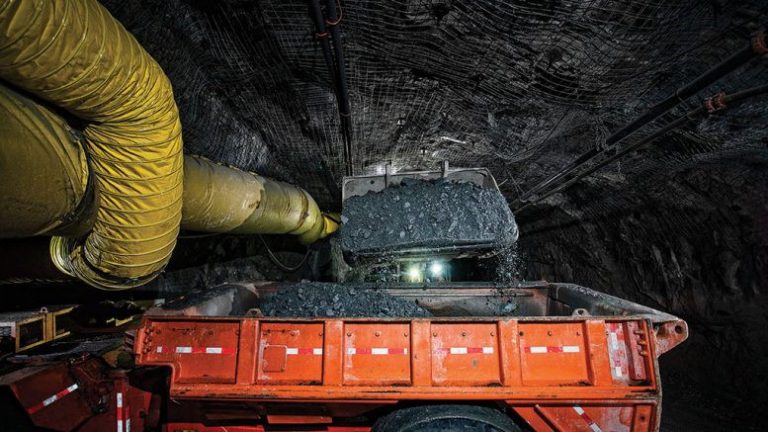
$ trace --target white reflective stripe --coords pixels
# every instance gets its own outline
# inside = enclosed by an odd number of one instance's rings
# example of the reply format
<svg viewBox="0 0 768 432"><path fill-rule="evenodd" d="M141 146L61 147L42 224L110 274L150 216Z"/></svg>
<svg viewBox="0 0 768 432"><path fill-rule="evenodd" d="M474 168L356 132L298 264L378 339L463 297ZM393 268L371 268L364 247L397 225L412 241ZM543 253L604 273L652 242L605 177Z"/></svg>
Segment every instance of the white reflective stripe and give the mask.
<svg viewBox="0 0 768 432"><path fill-rule="evenodd" d="M48 406L58 400L58 396L56 395L52 395L44 400L42 403L43 406Z"/></svg>
<svg viewBox="0 0 768 432"><path fill-rule="evenodd" d="M117 423L116 431L119 432L123 432L123 422L120 420L118 420Z"/></svg>
<svg viewBox="0 0 768 432"><path fill-rule="evenodd" d="M348 355L352 355L356 354L356 349L354 348L347 348L347 353Z"/></svg>
<svg viewBox="0 0 768 432"><path fill-rule="evenodd" d="M125 428L126 432L130 432L131 426L131 422L130 418L129 418L125 420Z"/></svg>
<svg viewBox="0 0 768 432"><path fill-rule="evenodd" d="M119 392L118 392L116 397L117 403L117 408L122 408L123 406L123 394Z"/></svg>
<svg viewBox="0 0 768 432"><path fill-rule="evenodd" d="M156 349L156 353L161 353L163 352L163 348L162 346L158 346Z"/></svg>
<svg viewBox="0 0 768 432"><path fill-rule="evenodd" d="M586 412L579 406L577 405L572 408L580 415L582 415Z"/></svg>
<svg viewBox="0 0 768 432"><path fill-rule="evenodd" d="M548 351L546 346L531 346L530 348L530 352L533 353L547 353L547 351Z"/></svg>
<svg viewBox="0 0 768 432"><path fill-rule="evenodd" d="M609 332L609 337L610 345L611 349L615 350L619 348L618 340L618 336L617 333L613 332Z"/></svg>
<svg viewBox="0 0 768 432"><path fill-rule="evenodd" d="M192 353L192 347L176 347L175 352L178 353Z"/></svg>
<svg viewBox="0 0 768 432"><path fill-rule="evenodd" d="M298 348L286 348L286 354L289 355L298 355Z"/></svg>
<svg viewBox="0 0 768 432"><path fill-rule="evenodd" d="M372 348L371 350L371 354L374 355L385 355L389 354L389 352L388 348Z"/></svg>
<svg viewBox="0 0 768 432"><path fill-rule="evenodd" d="M40 405L46 407L57 401L78 389L79 387L76 382L60 392L49 397L42 401Z"/></svg>
<svg viewBox="0 0 768 432"><path fill-rule="evenodd" d="M313 355L322 355L323 353L323 349L321 348L313 348Z"/></svg>
<svg viewBox="0 0 768 432"><path fill-rule="evenodd" d="M623 375L622 368L619 366L615 366L614 368L614 372L615 376L620 377L624 376Z"/></svg>
<svg viewBox="0 0 768 432"><path fill-rule="evenodd" d="M562 349L563 352L567 353L571 353L580 352L580 350L579 346L563 346Z"/></svg>
<svg viewBox="0 0 768 432"><path fill-rule="evenodd" d="M494 348L492 347L483 347L482 350L483 354L493 354L494 352Z"/></svg>
<svg viewBox="0 0 768 432"><path fill-rule="evenodd" d="M223 351L221 347L206 347L205 349L205 353L208 354L221 354Z"/></svg>
<svg viewBox="0 0 768 432"><path fill-rule="evenodd" d="M602 429L594 422L589 425L591 430L594 432L602 432Z"/></svg>
<svg viewBox="0 0 768 432"><path fill-rule="evenodd" d="M453 354L467 354L468 350L466 347L453 347L451 348L450 349L450 353Z"/></svg>

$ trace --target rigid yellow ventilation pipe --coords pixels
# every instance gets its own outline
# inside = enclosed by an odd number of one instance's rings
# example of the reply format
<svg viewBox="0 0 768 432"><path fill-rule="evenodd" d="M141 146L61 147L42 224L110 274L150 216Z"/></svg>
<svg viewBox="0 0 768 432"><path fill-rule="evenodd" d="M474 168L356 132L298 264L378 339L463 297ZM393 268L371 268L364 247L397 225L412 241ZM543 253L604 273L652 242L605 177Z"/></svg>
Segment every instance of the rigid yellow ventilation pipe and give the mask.
<svg viewBox="0 0 768 432"><path fill-rule="evenodd" d="M67 110L88 123L83 133L83 144L88 155L95 188L97 212L92 231L82 240L60 242L57 250L60 265L87 283L104 289L122 289L143 284L155 277L166 265L175 245L180 222L183 173L181 129L170 83L159 66L127 31L95 0L0 0L0 78Z"/></svg>

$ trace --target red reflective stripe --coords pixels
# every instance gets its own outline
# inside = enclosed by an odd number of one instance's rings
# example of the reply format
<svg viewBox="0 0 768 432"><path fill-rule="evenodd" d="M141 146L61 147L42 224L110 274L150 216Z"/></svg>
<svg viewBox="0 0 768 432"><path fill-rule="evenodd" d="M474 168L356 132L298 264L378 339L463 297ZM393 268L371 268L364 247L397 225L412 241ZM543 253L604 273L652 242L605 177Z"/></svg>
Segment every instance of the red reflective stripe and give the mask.
<svg viewBox="0 0 768 432"><path fill-rule="evenodd" d="M602 432L602 430L585 411L582 407L576 405L572 407L576 412L588 425L593 432Z"/></svg>
<svg viewBox="0 0 768 432"><path fill-rule="evenodd" d="M628 377L628 366L626 358L626 341L623 326L619 323L605 323L608 330L608 350L611 367L612 376L617 379Z"/></svg>
<svg viewBox="0 0 768 432"><path fill-rule="evenodd" d="M74 384L47 398L39 403L31 407L27 408L27 412L31 415L36 413L45 407L50 405L59 400L78 389L78 384Z"/></svg>
<svg viewBox="0 0 768 432"><path fill-rule="evenodd" d="M200 347L182 346L178 346L173 348L169 352L177 354L198 354L221 355L232 355L236 353L236 348L230 347ZM161 353L165 352L164 347L158 346L156 350L157 353Z"/></svg>
<svg viewBox="0 0 768 432"><path fill-rule="evenodd" d="M373 348L346 348L346 355L403 355L408 353L408 348L385 348L375 347Z"/></svg>
<svg viewBox="0 0 768 432"><path fill-rule="evenodd" d="M456 355L471 354L493 354L495 350L493 346L488 347L444 347L436 348L435 352L443 354L452 354Z"/></svg>
<svg viewBox="0 0 768 432"><path fill-rule="evenodd" d="M528 346L524 347L524 352L532 354L557 353L579 353L581 350L579 346L573 345L568 345L564 346Z"/></svg>

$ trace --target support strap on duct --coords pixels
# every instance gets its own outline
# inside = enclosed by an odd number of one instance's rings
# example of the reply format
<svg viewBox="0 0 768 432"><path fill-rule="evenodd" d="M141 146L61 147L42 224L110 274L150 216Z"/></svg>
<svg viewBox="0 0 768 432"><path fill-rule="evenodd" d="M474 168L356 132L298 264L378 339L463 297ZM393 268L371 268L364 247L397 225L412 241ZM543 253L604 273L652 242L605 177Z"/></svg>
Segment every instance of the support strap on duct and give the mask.
<svg viewBox="0 0 768 432"><path fill-rule="evenodd" d="M0 0L0 77L65 109L89 123L83 133L83 143L90 159L97 199L97 214L93 229L85 239L68 239L59 243L59 263L86 283L105 289L122 289L140 285L154 278L166 265L175 245L180 222L183 173L181 129L170 83L159 66L127 31L95 0L64 1L60 0Z"/></svg>

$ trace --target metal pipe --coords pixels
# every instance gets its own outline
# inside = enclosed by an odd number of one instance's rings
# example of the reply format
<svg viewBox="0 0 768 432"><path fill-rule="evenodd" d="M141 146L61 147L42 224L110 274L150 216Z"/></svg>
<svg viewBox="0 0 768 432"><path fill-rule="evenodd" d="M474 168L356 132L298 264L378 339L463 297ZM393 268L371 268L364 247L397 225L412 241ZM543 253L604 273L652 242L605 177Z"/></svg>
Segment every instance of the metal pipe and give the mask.
<svg viewBox="0 0 768 432"><path fill-rule="evenodd" d="M721 78L755 58L765 54L755 45L754 40L686 85L676 90L674 94L650 108L644 114L611 135L605 142L607 147L612 146L639 129L646 124L656 119L678 105L685 99L694 95ZM753 36L766 44L766 35L761 32Z"/></svg>
<svg viewBox="0 0 768 432"><path fill-rule="evenodd" d="M613 155L582 172L576 176L543 195L517 209L518 212L559 192L560 192L612 162L641 147L649 144L687 122L692 120L692 117L723 109L728 105L742 101L748 98L768 93L768 85L756 87L729 95L721 94L712 98L708 98L702 106L688 112L684 115L659 129L644 139L628 146L622 149ZM712 102L716 97L719 107L713 107Z"/></svg>
<svg viewBox="0 0 768 432"><path fill-rule="evenodd" d="M650 108L642 115L630 123L624 126L606 139L605 143L606 147L613 147L645 125L665 114L678 105L685 99L696 94L729 73L757 57L766 55L768 43L768 38L764 32L760 31L753 35L751 42L721 62L678 90L672 95ZM575 171L579 166L602 152L593 148L581 155L574 161L554 175L541 182L522 195L515 204L527 201L535 194L555 182Z"/></svg>

